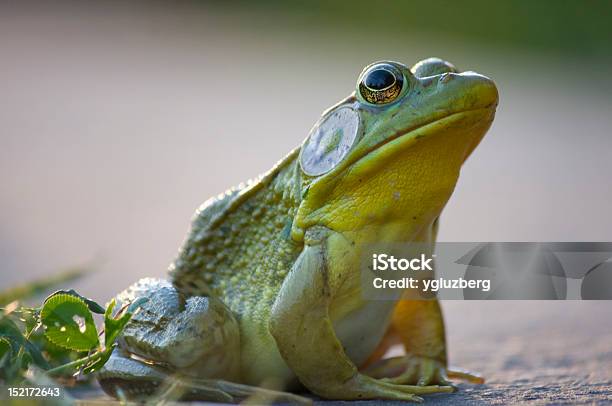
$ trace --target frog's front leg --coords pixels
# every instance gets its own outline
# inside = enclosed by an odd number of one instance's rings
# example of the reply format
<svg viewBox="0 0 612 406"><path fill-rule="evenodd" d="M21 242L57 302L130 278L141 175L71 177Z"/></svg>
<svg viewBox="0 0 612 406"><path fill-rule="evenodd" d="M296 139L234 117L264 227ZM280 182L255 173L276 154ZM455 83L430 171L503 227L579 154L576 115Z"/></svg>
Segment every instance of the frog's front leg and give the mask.
<svg viewBox="0 0 612 406"><path fill-rule="evenodd" d="M207 379L206 384L194 385L188 397L224 401L232 400L232 396L214 383L214 379L234 380L238 378L240 365L240 338L238 325L231 311L217 298L196 296L185 298L167 281L147 278L138 282L117 296L117 308L142 296L149 299L132 318L126 327L119 341L119 346L98 374L98 379L105 391L113 396L124 395L129 398L153 394L168 377L182 377L182 381Z"/></svg>
<svg viewBox="0 0 612 406"><path fill-rule="evenodd" d="M330 302L344 280L342 275L331 271L327 253L330 239L343 237L325 230L315 230L306 234L304 248L284 282L273 307L270 322L270 331L276 342L281 355L302 383L315 394L330 399L388 399L418 401L423 400L417 395L441 392L450 392L454 389L449 386L411 386L391 383L362 374L348 357L335 334L329 314Z"/></svg>

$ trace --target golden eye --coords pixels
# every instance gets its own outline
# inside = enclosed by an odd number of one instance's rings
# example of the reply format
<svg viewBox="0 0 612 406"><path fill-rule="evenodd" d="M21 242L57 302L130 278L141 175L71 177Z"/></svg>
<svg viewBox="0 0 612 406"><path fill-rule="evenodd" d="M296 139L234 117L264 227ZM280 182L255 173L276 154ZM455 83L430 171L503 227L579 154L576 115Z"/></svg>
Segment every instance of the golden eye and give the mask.
<svg viewBox="0 0 612 406"><path fill-rule="evenodd" d="M403 75L393 66L389 64L380 64L372 67L363 74L359 84L359 90L362 97L368 102L374 104L382 104L391 102L399 96L403 86Z"/></svg>

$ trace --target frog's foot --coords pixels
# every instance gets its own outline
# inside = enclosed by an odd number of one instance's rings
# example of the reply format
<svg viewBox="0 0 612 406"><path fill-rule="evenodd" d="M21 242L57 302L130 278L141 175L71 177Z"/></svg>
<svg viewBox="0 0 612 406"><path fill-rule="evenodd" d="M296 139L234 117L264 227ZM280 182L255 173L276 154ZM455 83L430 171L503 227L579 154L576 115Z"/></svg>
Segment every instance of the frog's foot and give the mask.
<svg viewBox="0 0 612 406"><path fill-rule="evenodd" d="M117 348L113 353L105 366L98 374L98 379L105 392L121 400L146 400L150 401L191 400L206 400L216 402L234 403L244 400L254 399L258 402L267 404L277 401L301 405L308 405L312 403L311 399L288 393L235 383L218 379L201 379L174 373L160 365L154 365L130 356Z"/></svg>
<svg viewBox="0 0 612 406"><path fill-rule="evenodd" d="M406 355L406 356L384 359L374 364L365 371L368 375L382 379L383 381L398 384L409 384L422 386L426 385L437 384L449 386L453 386L448 380L445 367L442 362L429 358L417 356Z"/></svg>
<svg viewBox="0 0 612 406"><path fill-rule="evenodd" d="M387 382L399 384L410 384L422 386L435 384L455 387L448 379L450 378L462 379L477 384L484 383L484 379L479 375L460 370L448 370L443 362L431 358L412 355L406 355L406 356L384 359L367 368L364 372L371 376L379 378Z"/></svg>
<svg viewBox="0 0 612 406"><path fill-rule="evenodd" d="M106 393L121 400L141 400L157 396L173 399L206 399L221 402L231 402L236 400L231 394L218 388L202 384L187 388L183 385L176 385L171 371L162 366L135 358L119 349L116 349L102 369L98 372L97 377L101 386Z"/></svg>
<svg viewBox="0 0 612 406"><path fill-rule="evenodd" d="M485 384L485 378L481 375L477 373L472 372L456 367L451 368L447 370L447 374L448 378L453 379L457 379L466 381L473 384Z"/></svg>
<svg viewBox="0 0 612 406"><path fill-rule="evenodd" d="M390 382L384 379L378 379L359 373L343 384L341 388L335 388L331 398L346 399L375 399L398 400L418 402L424 401L419 395L433 394L438 393L449 393L454 391L453 386L429 385L408 385L400 383Z"/></svg>
<svg viewBox="0 0 612 406"><path fill-rule="evenodd" d="M217 298L195 296L184 299L168 281L146 278L138 282L117 296L117 308L121 307L139 297L149 298L132 317L118 341L119 346L99 373L98 378L104 391L115 396L151 395L169 377L179 374L194 379L219 378L235 380L238 376L240 362L239 329L232 312ZM200 399L231 401L231 396L219 389L203 385L196 393Z"/></svg>

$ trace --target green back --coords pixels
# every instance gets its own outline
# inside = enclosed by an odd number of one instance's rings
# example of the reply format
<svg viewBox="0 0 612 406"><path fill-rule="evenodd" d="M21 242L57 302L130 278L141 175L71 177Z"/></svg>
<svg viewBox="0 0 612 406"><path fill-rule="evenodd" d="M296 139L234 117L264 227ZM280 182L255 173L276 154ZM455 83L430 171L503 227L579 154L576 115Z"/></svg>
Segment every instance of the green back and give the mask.
<svg viewBox="0 0 612 406"><path fill-rule="evenodd" d="M170 270L172 281L179 291L186 295L205 295L218 297L239 317L246 311L257 312L259 307L270 308L284 279L301 250L301 246L290 240L289 233L300 198L299 171L297 167L297 148L261 178L231 189L224 194L209 200L196 212L190 232Z"/></svg>

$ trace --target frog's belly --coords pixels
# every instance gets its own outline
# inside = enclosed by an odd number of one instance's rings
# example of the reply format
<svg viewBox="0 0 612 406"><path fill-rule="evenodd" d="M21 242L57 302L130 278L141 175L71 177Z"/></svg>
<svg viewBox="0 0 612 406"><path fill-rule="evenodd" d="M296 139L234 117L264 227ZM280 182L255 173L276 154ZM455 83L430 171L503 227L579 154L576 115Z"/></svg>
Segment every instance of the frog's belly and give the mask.
<svg viewBox="0 0 612 406"><path fill-rule="evenodd" d="M361 366L370 356L379 345L390 324L391 318L396 302L392 301L371 301L365 303L362 307L351 312L342 318L334 322L334 329L348 356L357 367Z"/></svg>

